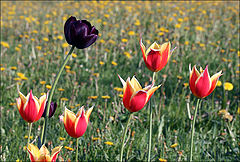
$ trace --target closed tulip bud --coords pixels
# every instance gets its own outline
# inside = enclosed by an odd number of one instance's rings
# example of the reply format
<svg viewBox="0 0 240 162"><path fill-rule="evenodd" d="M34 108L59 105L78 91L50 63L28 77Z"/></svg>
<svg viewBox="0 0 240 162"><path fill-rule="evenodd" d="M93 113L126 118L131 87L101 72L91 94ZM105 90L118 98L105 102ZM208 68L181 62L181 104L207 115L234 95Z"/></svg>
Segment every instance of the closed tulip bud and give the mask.
<svg viewBox="0 0 240 162"><path fill-rule="evenodd" d="M215 74L210 78L210 76L208 70L208 66L206 66L205 70L202 70L202 68L200 68L200 73L196 68L196 64L191 70L191 65L189 65L190 74L189 83L190 88L192 92L196 97L200 98L204 98L211 94L214 89L215 89L217 82L219 78L222 74L222 71L219 72Z"/></svg>
<svg viewBox="0 0 240 162"><path fill-rule="evenodd" d="M76 115L71 111L66 108L65 109L63 120L64 121L64 125L65 129L69 135L70 136L76 138L81 137L85 132L87 128L88 123L90 115L93 109L93 107L92 107L85 112L84 109L83 105L79 110L77 114Z"/></svg>
<svg viewBox="0 0 240 162"><path fill-rule="evenodd" d="M51 102L49 112L49 118L51 118L54 114L56 110L57 106L57 103L55 102ZM46 106L44 112L42 116L43 117L47 116L46 115L47 103L48 103L47 101Z"/></svg>
<svg viewBox="0 0 240 162"><path fill-rule="evenodd" d="M33 96L32 91L32 89L29 94L25 97L20 91L18 92L20 97L16 99L17 103L17 107L19 111L19 112L23 119L29 123L35 122L39 120L41 117L44 111L45 105L46 105L47 95L45 94L38 99L36 96Z"/></svg>
<svg viewBox="0 0 240 162"><path fill-rule="evenodd" d="M94 43L97 40L98 36L98 30L93 26L91 26L90 22L89 22L86 20L77 20L75 17L71 16L66 22L64 26L64 32L67 43L71 45L75 46L79 49L83 49L88 47Z"/></svg>
<svg viewBox="0 0 240 162"><path fill-rule="evenodd" d="M126 108L131 112L136 112L142 109L149 100L153 94L160 86L154 86L153 88L153 84L145 87L146 88L142 88L140 84L136 78L134 76L130 81L130 78L128 78L126 82L118 75L118 76L122 83L123 87L123 103L125 107Z"/></svg>
<svg viewBox="0 0 240 162"><path fill-rule="evenodd" d="M140 43L141 49L144 61L148 69L154 72L158 72L158 71L162 70L167 63L171 55L171 54L175 48L171 51L170 50L171 46L170 42L159 45L155 42L146 50L146 49L143 43L141 38Z"/></svg>

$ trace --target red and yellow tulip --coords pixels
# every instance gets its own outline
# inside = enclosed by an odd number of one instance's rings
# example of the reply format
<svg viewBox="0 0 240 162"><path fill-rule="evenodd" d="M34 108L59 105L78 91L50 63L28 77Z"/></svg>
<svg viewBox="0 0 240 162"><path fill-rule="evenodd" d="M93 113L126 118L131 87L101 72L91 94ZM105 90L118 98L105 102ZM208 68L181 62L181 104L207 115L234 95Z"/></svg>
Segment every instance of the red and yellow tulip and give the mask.
<svg viewBox="0 0 240 162"><path fill-rule="evenodd" d="M143 89L137 79L133 76L134 77L130 80L129 76L126 82L118 75L120 80L121 80L123 87L123 103L126 108L131 112L136 112L142 109L149 100L153 94L160 86L161 85L153 87L153 84L148 86L144 88Z"/></svg>
<svg viewBox="0 0 240 162"><path fill-rule="evenodd" d="M18 91L20 97L16 99L17 101L17 107L19 111L20 114L24 120L30 123L38 121L41 117L44 111L47 98L47 95L45 94L38 99L36 96L33 96L32 91L33 90L31 90L26 97L19 91L19 93Z"/></svg>
<svg viewBox="0 0 240 162"><path fill-rule="evenodd" d="M77 114L76 115L71 111L66 108L65 109L64 115L63 119L65 128L68 134L72 137L77 138L83 135L85 132L87 128L88 123L90 115L93 109L93 107L92 107L85 112L84 109L83 105L79 110Z"/></svg>
<svg viewBox="0 0 240 162"><path fill-rule="evenodd" d="M196 68L196 64L191 70L191 65L189 65L190 74L189 83L190 88L192 92L196 97L200 98L204 98L211 94L214 89L215 89L217 82L219 78L222 74L222 71L219 72L215 74L210 78L210 76L208 70L208 66L206 66L205 70L202 70L202 68L200 68L200 73Z"/></svg>
<svg viewBox="0 0 240 162"><path fill-rule="evenodd" d="M140 44L143 57L145 63L148 69L154 72L157 72L163 69L163 68L167 63L171 55L170 52L171 45L170 42L159 45L155 42L146 50L146 49L143 43L142 44L142 39L140 39Z"/></svg>
<svg viewBox="0 0 240 162"><path fill-rule="evenodd" d="M50 153L46 147L47 146L43 145L42 146L39 151L38 147L32 144L29 144L27 149L29 153L29 155L31 162L38 162L36 161L45 162L55 162L60 151L62 147L62 146L55 147L52 151L52 152L51 156Z"/></svg>

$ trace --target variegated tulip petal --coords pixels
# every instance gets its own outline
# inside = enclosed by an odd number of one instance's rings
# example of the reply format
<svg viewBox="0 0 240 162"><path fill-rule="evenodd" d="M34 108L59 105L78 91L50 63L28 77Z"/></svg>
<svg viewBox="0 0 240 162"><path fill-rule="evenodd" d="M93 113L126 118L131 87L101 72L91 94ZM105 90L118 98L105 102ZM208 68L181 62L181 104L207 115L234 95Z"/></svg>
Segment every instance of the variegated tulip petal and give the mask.
<svg viewBox="0 0 240 162"><path fill-rule="evenodd" d="M140 39L140 45L142 53L144 60L145 62L146 58L146 52L145 54L146 50L146 49L143 43L142 44L142 39Z"/></svg>
<svg viewBox="0 0 240 162"><path fill-rule="evenodd" d="M31 162L34 162L38 160L39 152L39 151L38 147L30 143L30 145L29 143L27 149L29 153L29 155Z"/></svg>
<svg viewBox="0 0 240 162"><path fill-rule="evenodd" d="M211 77L211 87L209 91L207 96L210 95L215 88L218 80L221 75L222 75L222 71L219 72L215 74Z"/></svg>
<svg viewBox="0 0 240 162"><path fill-rule="evenodd" d="M62 146L57 146L59 147L55 147L52 151L51 156L51 162L55 162L59 153L61 150Z"/></svg>
<svg viewBox="0 0 240 162"><path fill-rule="evenodd" d="M211 87L211 82L210 77L208 71L208 67L206 67L204 71L199 77L196 81L195 84L195 88L197 96L197 97L202 98L206 97L207 96L209 91Z"/></svg>
<svg viewBox="0 0 240 162"><path fill-rule="evenodd" d="M40 155L42 154L43 155L50 155L50 153L45 145L42 145L39 151Z"/></svg>
<svg viewBox="0 0 240 162"><path fill-rule="evenodd" d="M40 111L39 109L38 115L35 120L36 121L37 121L41 118L43 113L44 113L44 110L46 106L47 99L47 95L45 93L44 95L40 97L39 101L40 107Z"/></svg>
<svg viewBox="0 0 240 162"><path fill-rule="evenodd" d="M143 90L148 91L150 89L154 86L154 82L153 84L151 84L147 86L144 88L143 89Z"/></svg>
<svg viewBox="0 0 240 162"><path fill-rule="evenodd" d="M161 65L162 61L162 57L160 51L156 51L152 50L147 54L147 57L145 63L146 65L150 70L156 72L154 71L158 71L158 69Z"/></svg>
<svg viewBox="0 0 240 162"><path fill-rule="evenodd" d="M191 69L191 65L189 65L190 74L189 83L190 88L193 94L196 96L196 92L195 85L196 81L200 75L200 74L196 68L196 66L195 64L192 70Z"/></svg>
<svg viewBox="0 0 240 162"><path fill-rule="evenodd" d="M138 91L142 89L141 85L140 84L136 78L134 77L136 76L133 76L130 82L131 82L132 87L133 85L134 91Z"/></svg>
<svg viewBox="0 0 240 162"><path fill-rule="evenodd" d="M147 95L148 93L146 104L148 102L151 97L154 93L161 85L157 86L156 86L152 88L148 91L147 90Z"/></svg>
<svg viewBox="0 0 240 162"><path fill-rule="evenodd" d="M84 111L82 111L81 117L80 115L77 119L76 119L74 127L75 133L74 137L73 135L72 137L78 138L78 137L82 136L85 132L87 128L87 123L85 118Z"/></svg>
<svg viewBox="0 0 240 162"><path fill-rule="evenodd" d="M23 108L24 104L20 97L16 99L17 105L17 107L22 118L25 120L26 117L25 116L23 112Z"/></svg>
<svg viewBox="0 0 240 162"><path fill-rule="evenodd" d="M150 51L160 51L160 46L155 42L147 49L146 53L146 57L147 57Z"/></svg>
<svg viewBox="0 0 240 162"><path fill-rule="evenodd" d="M25 119L23 120L27 120L26 121L31 123L34 122L38 114L40 107L39 109L39 104L37 100L33 97L32 93L30 90L30 94L23 108L23 112L25 116Z"/></svg>
<svg viewBox="0 0 240 162"><path fill-rule="evenodd" d="M77 118L83 114L82 111L84 111L84 106L82 106L78 111L76 115L76 119Z"/></svg>
<svg viewBox="0 0 240 162"><path fill-rule="evenodd" d="M74 113L66 108L65 107L64 120L64 125L65 129L67 132L71 137L75 137L75 129L74 131L76 117Z"/></svg>
<svg viewBox="0 0 240 162"><path fill-rule="evenodd" d="M120 75L118 75L119 78L121 82L123 87L127 86L126 85L126 82L122 79Z"/></svg>
<svg viewBox="0 0 240 162"><path fill-rule="evenodd" d="M168 61L171 55L170 54L171 45L170 42L169 42L162 44L160 50L163 56L163 54L164 54L168 56L167 58L167 62Z"/></svg>
<svg viewBox="0 0 240 162"><path fill-rule="evenodd" d="M26 98L19 90L18 92L20 97L24 105L26 103L28 95Z"/></svg>
<svg viewBox="0 0 240 162"><path fill-rule="evenodd" d="M170 43L164 43L161 47L161 62L157 69L157 71L159 71L163 69L166 65L168 61L168 60L170 57Z"/></svg>
<svg viewBox="0 0 240 162"><path fill-rule="evenodd" d="M128 79L126 83L126 87L125 91L123 95L123 103L126 108L129 108L130 104L130 99L132 95L134 92L133 86L131 84L130 80Z"/></svg>
<svg viewBox="0 0 240 162"><path fill-rule="evenodd" d="M45 162L50 162L51 160L50 155L40 154L39 159L38 157L38 161Z"/></svg>
<svg viewBox="0 0 240 162"><path fill-rule="evenodd" d="M145 105L147 97L147 92L142 90L135 92L131 98L130 103L130 107L127 109L131 112L136 112L142 109Z"/></svg>
<svg viewBox="0 0 240 162"><path fill-rule="evenodd" d="M89 118L93 109L93 106L85 112L85 118L88 125Z"/></svg>

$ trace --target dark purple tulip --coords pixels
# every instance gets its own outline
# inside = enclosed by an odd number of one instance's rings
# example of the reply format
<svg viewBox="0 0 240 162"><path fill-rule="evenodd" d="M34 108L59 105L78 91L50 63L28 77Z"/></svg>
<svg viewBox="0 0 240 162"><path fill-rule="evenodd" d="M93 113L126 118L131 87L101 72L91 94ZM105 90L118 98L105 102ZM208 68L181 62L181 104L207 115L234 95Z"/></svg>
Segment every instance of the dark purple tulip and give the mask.
<svg viewBox="0 0 240 162"><path fill-rule="evenodd" d="M76 20L76 18L72 16L65 22L64 28L64 32L66 40L69 44L75 46L79 49L87 48L88 47L94 43L97 40L98 36L98 30L93 26L91 26L90 22L89 22L86 20Z"/></svg>
<svg viewBox="0 0 240 162"><path fill-rule="evenodd" d="M51 118L54 114L56 110L57 106L57 103L55 102L51 102L49 112L49 118ZM41 116L44 117L46 116L47 103L49 102L46 102L46 104L43 115Z"/></svg>

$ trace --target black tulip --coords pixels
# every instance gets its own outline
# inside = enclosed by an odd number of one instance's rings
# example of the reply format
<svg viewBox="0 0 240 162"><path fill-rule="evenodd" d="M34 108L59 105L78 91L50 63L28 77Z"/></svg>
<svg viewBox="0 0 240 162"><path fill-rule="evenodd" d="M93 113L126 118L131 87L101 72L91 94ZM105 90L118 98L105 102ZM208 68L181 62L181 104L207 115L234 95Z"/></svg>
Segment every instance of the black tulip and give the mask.
<svg viewBox="0 0 240 162"><path fill-rule="evenodd" d="M49 118L51 118L54 114L56 110L57 106L57 103L55 102L51 102L49 112ZM43 115L41 116L44 117L46 116L46 111L48 102L46 102L46 104Z"/></svg>
<svg viewBox="0 0 240 162"><path fill-rule="evenodd" d="M93 26L91 26L90 22L89 22L86 20L77 20L75 17L71 16L65 23L64 28L64 32L66 40L68 43L69 44L75 46L79 49L83 49L88 47L94 43L97 40L98 36L98 30Z"/></svg>

